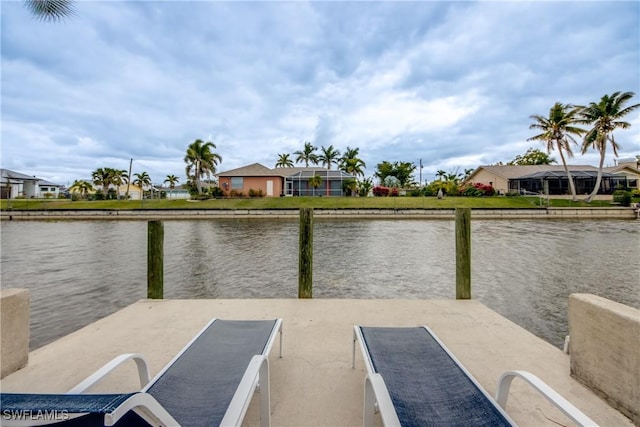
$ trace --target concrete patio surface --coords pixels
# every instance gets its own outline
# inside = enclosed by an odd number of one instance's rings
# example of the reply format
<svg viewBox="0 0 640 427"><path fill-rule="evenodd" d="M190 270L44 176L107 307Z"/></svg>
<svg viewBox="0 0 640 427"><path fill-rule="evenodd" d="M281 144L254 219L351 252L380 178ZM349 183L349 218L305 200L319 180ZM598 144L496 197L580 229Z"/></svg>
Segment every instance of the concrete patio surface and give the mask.
<svg viewBox="0 0 640 427"><path fill-rule="evenodd" d="M407 326L428 325L441 339L490 394L494 395L499 376L506 370L526 370L535 374L602 426L632 426L630 421L569 376L569 356L489 309L477 301L433 300L236 299L232 300L142 300L112 315L30 353L28 366L0 381L2 392L65 392L116 355L128 352L143 353L148 359L153 376L212 318L233 319L258 319L283 318L283 358L278 358L277 341L270 357L272 426L362 426L363 387L365 372L359 347L356 354L356 370L351 368L352 332L354 324L373 326ZM543 398L516 379L506 410L520 426L548 426L571 425L570 421ZM99 392L131 391L138 388L135 365L131 363L121 367L92 391ZM245 421L246 426L258 425L258 399L254 398Z"/></svg>

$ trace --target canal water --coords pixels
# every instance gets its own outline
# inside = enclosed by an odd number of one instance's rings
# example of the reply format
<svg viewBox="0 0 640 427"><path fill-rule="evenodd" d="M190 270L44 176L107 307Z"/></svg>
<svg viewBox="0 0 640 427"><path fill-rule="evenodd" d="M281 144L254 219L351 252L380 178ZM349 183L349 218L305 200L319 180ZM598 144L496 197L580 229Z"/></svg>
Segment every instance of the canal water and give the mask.
<svg viewBox="0 0 640 427"><path fill-rule="evenodd" d="M567 333L567 299L570 293L587 291L640 309L640 221L566 220L473 220L472 225L472 296L502 315L560 348ZM132 303L146 297L146 221L4 221L1 225L0 281L3 288L17 287L31 289L31 348L35 349ZM455 299L455 241L453 221L423 220L368 220L316 219L314 230L314 298L370 298ZM165 298L297 298L298 222L294 220L165 220Z"/></svg>

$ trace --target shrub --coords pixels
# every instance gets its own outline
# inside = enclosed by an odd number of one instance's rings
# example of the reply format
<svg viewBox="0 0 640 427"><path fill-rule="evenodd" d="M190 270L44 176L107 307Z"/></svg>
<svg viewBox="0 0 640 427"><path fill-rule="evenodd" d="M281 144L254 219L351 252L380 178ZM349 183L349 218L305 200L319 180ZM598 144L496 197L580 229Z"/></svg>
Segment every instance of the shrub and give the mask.
<svg viewBox="0 0 640 427"><path fill-rule="evenodd" d="M212 196L217 198L225 196L223 191L220 187L216 186L210 188L210 193Z"/></svg>
<svg viewBox="0 0 640 427"><path fill-rule="evenodd" d="M622 190L615 190L613 193L613 202L616 203L620 204L622 206L630 206L631 203L632 193L628 191Z"/></svg>
<svg viewBox="0 0 640 427"><path fill-rule="evenodd" d="M474 197L491 196L495 195L495 189L490 185L479 183L475 183L473 184L467 185L463 187L459 190L459 194L463 196L470 197Z"/></svg>
<svg viewBox="0 0 640 427"><path fill-rule="evenodd" d="M390 192L390 196L393 197L398 197L399 193L397 188L392 188Z"/></svg>
<svg viewBox="0 0 640 427"><path fill-rule="evenodd" d="M388 187L380 186L376 186L371 190L373 191L373 195L377 197L385 197L389 195L389 193L390 189Z"/></svg>
<svg viewBox="0 0 640 427"><path fill-rule="evenodd" d="M230 197L240 198L245 197L242 191L235 190L231 190L229 194Z"/></svg>
<svg viewBox="0 0 640 427"><path fill-rule="evenodd" d="M262 189L255 190L253 189L249 189L248 193L249 197L253 197L251 198L258 197L263 197L264 195Z"/></svg>

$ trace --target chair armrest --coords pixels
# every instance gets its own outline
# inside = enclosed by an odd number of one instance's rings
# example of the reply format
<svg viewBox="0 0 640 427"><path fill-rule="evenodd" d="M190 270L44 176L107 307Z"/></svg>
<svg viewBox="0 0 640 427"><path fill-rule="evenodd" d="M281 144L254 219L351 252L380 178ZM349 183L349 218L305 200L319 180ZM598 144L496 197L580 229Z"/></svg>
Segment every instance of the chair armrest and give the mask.
<svg viewBox="0 0 640 427"><path fill-rule="evenodd" d="M134 360L137 366L141 387L142 388L149 382L150 376L147 362L143 355L132 353L123 354L116 357L67 392L67 394L81 394L100 381L107 375L123 363L129 360Z"/></svg>
<svg viewBox="0 0 640 427"><path fill-rule="evenodd" d="M269 368L268 358L264 355L254 355L250 361L229 405L220 425L225 426L241 426L252 397L255 391L260 391L260 412L261 426L266 427L270 426L270 391Z"/></svg>
<svg viewBox="0 0 640 427"><path fill-rule="evenodd" d="M532 386L548 400L575 423L580 426L598 426L597 424L538 377L533 374L526 371L506 371L499 379L496 397L497 403L504 409L506 409L507 400L512 381L517 377L521 378Z"/></svg>
<svg viewBox="0 0 640 427"><path fill-rule="evenodd" d="M379 373L372 373L367 375L365 382L365 393L363 413L363 420L364 426L374 426L374 416L376 409L379 411L384 427L395 426L400 426L400 422L383 378Z"/></svg>

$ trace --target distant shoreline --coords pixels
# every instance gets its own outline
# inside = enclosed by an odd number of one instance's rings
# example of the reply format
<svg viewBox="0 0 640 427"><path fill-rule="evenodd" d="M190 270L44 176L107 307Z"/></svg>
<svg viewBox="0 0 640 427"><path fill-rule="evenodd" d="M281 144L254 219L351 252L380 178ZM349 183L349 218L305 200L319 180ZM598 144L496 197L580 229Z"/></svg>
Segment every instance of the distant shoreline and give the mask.
<svg viewBox="0 0 640 427"><path fill-rule="evenodd" d="M141 220L164 219L168 220L197 219L297 219L299 215L299 208L289 209L117 209L67 210L62 209L44 210L0 210L0 220L16 220L20 221L37 220ZM637 214L633 208L625 207L572 207L566 208L543 207L539 208L472 208L472 218L485 219L635 219ZM412 208L391 209L387 208L373 209L353 209L349 208L331 209L315 208L313 217L320 218L372 219L439 219L446 220L453 219L455 215L455 208L426 209Z"/></svg>

